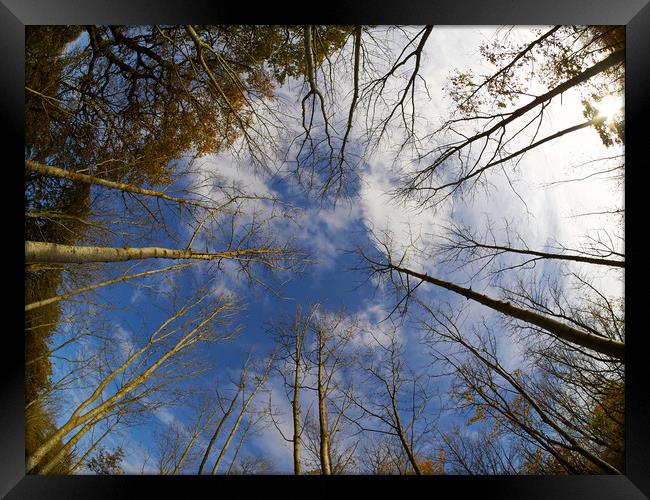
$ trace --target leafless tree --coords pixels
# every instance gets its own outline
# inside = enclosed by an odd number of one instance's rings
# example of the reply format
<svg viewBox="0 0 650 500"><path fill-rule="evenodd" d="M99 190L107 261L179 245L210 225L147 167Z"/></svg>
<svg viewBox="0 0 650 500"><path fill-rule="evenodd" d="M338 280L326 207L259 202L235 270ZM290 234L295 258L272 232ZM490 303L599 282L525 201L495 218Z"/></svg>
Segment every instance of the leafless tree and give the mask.
<svg viewBox="0 0 650 500"><path fill-rule="evenodd" d="M54 465L67 448L74 445L98 422L110 415L124 410L130 406L142 404L146 407L154 394L174 381L191 375L193 371L180 360L179 355L198 343L209 341L222 341L233 334L229 331L222 332L214 328L228 318L228 313L233 311L233 302L223 297L215 301L206 300L211 293L202 292L193 301L189 301L164 321L143 341L142 345L130 348L115 366L99 377L96 385L89 388L90 393L75 407L64 421L27 460L27 470L32 472L38 465L42 473ZM66 445L47 465L39 464L43 458L55 445L57 441L69 435Z"/></svg>
<svg viewBox="0 0 650 500"><path fill-rule="evenodd" d="M499 300L487 295L474 291L469 287L465 287L402 266L403 256L396 260L392 253L390 235L385 233L383 241L376 240L377 245L382 249L382 253L375 252L374 256L363 250L359 250L368 270L372 273L386 276L405 296L400 301L408 300L415 289L423 283L428 283L485 306L501 314L527 323L563 341L588 349L617 360L624 361L625 357L625 343L615 338L611 338L589 329L585 329L564 317L553 318L553 314L548 314L529 308L520 307L511 301Z"/></svg>
<svg viewBox="0 0 650 500"><path fill-rule="evenodd" d="M300 396L302 385L308 370L307 361L305 357L305 343L308 339L309 326L313 315L318 311L318 306L312 306L305 316L298 305L292 322L281 321L271 329L279 348L278 363L277 370L282 378L287 397L291 404L292 418L292 437L286 437L277 423L273 413L272 403L270 406L270 415L276 427L284 439L292 443L293 452L294 475L301 475L301 438L302 434L301 401Z"/></svg>
<svg viewBox="0 0 650 500"><path fill-rule="evenodd" d="M474 82L472 74L459 74L452 81L463 117L449 120L428 137L435 146L420 156L420 162L426 164L412 172L406 172L401 186L397 189L396 194L403 199L415 199L428 206L436 206L453 195L461 195L481 180L489 169L506 164L535 148L560 137L587 127L594 127L605 137L606 120L586 104L590 116L588 120L538 139L537 135L544 118L546 108L553 99L571 89L582 85L606 74L609 85L598 82L593 84L595 99L600 99L607 93L622 93L622 70L624 58L624 44L621 30L593 27L575 33L574 38L566 34L575 28L562 29L554 27L515 52L510 62L478 83ZM536 75L552 86L545 92L531 96L521 89L525 82L514 76L524 64L534 66L542 64L541 75ZM523 96L529 101L511 111L482 111L489 100L496 101L497 108L507 108L506 102L518 103ZM595 50L581 60L577 54L584 50L579 48L573 53L569 52L579 43L585 48L591 45ZM491 47L492 51L485 50L484 54L494 62L496 58L496 47ZM527 134L527 144L517 146L517 138ZM457 88L468 89L463 94ZM488 97L480 97L484 91ZM515 151L508 150L514 144Z"/></svg>
<svg viewBox="0 0 650 500"><path fill-rule="evenodd" d="M358 427L359 431L376 433L396 438L413 471L418 475L422 474L421 466L418 462L419 450L423 439L432 432L433 416L435 409L430 404L433 397L429 374L424 370L418 372L405 366L403 359L404 347L396 337L395 330L388 338L382 339L372 335L375 342L359 360L358 369L366 375L357 384L359 388L356 395L352 394L348 395L354 406L360 412L356 417L347 417Z"/></svg>
<svg viewBox="0 0 650 500"><path fill-rule="evenodd" d="M421 324L427 329L426 341L431 346L434 357L452 367L458 382L452 387L460 409L471 410L474 414L468 422L486 422L497 436L504 431L521 439L529 456L534 454L529 449L538 449L552 457L563 470L570 473L594 472L598 473L619 474L620 470L608 460L621 437L613 435L612 427L621 423L617 416L605 424L595 417L604 405L617 412L623 410L613 400L604 401L604 390L621 381L614 366L610 371L602 361L592 360L576 350L569 357L566 347L561 348L570 364L560 361L552 353L558 350L547 347L549 354L539 352L529 368L506 369L501 361L497 341L491 328L485 321L480 329L476 328L471 339L459 329L460 314L438 309L434 311L422 303L426 317ZM503 458L511 455L507 448L500 452ZM591 365L581 377L577 371ZM511 473L520 470L510 464L508 469ZM608 439L603 439L604 433L609 433ZM553 371L548 371L548 366L554 366ZM565 378L556 377L561 372ZM458 447L454 453L458 458Z"/></svg>

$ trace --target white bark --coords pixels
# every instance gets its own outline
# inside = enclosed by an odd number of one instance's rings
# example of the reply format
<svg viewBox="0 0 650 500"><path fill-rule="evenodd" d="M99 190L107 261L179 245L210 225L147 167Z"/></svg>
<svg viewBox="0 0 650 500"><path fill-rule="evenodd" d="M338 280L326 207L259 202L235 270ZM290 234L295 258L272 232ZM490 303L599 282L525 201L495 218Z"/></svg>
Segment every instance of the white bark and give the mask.
<svg viewBox="0 0 650 500"><path fill-rule="evenodd" d="M277 248L256 248L237 250L229 250L221 252L198 252L191 250L182 250L154 247L132 248L121 248L67 245L45 242L25 241L25 260L27 264L38 263L79 263L102 262L113 262L153 258L215 260L221 259L252 260L273 254L280 254L284 250Z"/></svg>
<svg viewBox="0 0 650 500"><path fill-rule="evenodd" d="M227 303L215 308L209 316L181 338L154 363L148 368L136 377L127 382L114 394L84 413L81 412L98 401L110 383L131 366L158 341L168 336L161 333L168 324L185 314L188 308L184 308L180 311L166 320L150 337L148 342L131 356L100 383L93 393L76 408L65 423L50 436L31 456L27 457L26 468L28 473L32 471L49 451L62 439L76 428L87 423L92 420L99 420L106 415L127 396L143 384L169 359L198 340L197 335L215 316L226 308Z"/></svg>

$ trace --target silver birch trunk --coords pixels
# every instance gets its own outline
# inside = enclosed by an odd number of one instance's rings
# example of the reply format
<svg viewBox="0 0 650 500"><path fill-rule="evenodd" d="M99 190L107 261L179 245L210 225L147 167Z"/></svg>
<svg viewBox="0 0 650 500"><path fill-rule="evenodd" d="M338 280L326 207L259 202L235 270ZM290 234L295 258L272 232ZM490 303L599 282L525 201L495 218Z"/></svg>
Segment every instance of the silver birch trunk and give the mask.
<svg viewBox="0 0 650 500"><path fill-rule="evenodd" d="M25 264L42 263L80 263L103 262L114 262L155 258L170 259L182 259L215 260L221 259L250 260L272 254L282 253L282 249L268 248L257 248L217 252L198 252L186 249L182 250L154 247L132 248L121 248L67 245L47 242L25 241Z"/></svg>

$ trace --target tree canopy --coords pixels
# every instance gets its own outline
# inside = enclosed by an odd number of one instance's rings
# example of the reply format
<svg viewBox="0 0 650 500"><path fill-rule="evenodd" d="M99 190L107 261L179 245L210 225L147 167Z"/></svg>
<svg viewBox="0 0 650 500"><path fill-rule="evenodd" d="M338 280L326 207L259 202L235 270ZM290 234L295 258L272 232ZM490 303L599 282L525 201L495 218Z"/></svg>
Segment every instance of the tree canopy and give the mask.
<svg viewBox="0 0 650 500"><path fill-rule="evenodd" d="M624 146L625 34L624 26L565 26L464 28L429 26L94 25L90 26L27 26L25 41L25 229L26 471L43 474L419 474L621 474L625 472Z"/></svg>

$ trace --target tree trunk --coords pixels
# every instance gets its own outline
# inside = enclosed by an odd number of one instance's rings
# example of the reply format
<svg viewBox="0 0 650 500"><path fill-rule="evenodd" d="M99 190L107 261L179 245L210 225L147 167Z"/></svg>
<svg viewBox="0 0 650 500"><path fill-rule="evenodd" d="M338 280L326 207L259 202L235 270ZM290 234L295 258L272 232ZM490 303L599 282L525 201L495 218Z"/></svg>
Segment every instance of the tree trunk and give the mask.
<svg viewBox="0 0 650 500"><path fill-rule="evenodd" d="M44 242L25 241L25 254L26 264L39 263L79 263L102 262L113 262L153 258L213 260L222 259L248 259L279 252L279 249L246 249L211 253L153 247L133 248L125 248L78 246Z"/></svg>
<svg viewBox="0 0 650 500"><path fill-rule="evenodd" d="M230 476L232 471L236 464L236 460L243 445L245 439L252 425L252 421L249 421L240 438L239 442L232 459L230 465L226 474Z"/></svg>
<svg viewBox="0 0 650 500"><path fill-rule="evenodd" d="M625 50L619 50L612 53L607 57L575 76L564 82L547 92L535 98L531 102L515 111L510 115L494 125L489 129L472 137L466 141L466 145L477 140L490 135L501 127L504 127L529 111L574 87L588 80L594 76L624 61L625 59Z"/></svg>
<svg viewBox="0 0 650 500"><path fill-rule="evenodd" d="M258 391L264 384L269 376L272 364L272 361L270 361L262 377L258 379L257 384L246 400L241 410L217 459L212 470L212 474L215 475L226 452L246 412L249 405Z"/></svg>
<svg viewBox="0 0 650 500"><path fill-rule="evenodd" d="M107 188L144 195L175 202L200 207L206 209L221 208L215 207L193 200L170 196L162 192L142 188L128 184L111 181L85 174L79 173L53 166L45 165L26 160L25 165L27 170L48 176L61 178L92 185L99 185Z"/></svg>
<svg viewBox="0 0 650 500"><path fill-rule="evenodd" d="M134 379L128 382L113 395L82 415L82 411L94 402L98 400L110 382L123 372L139 357L154 344L154 340L148 343L135 353L105 379L100 384L90 396L76 408L68 420L26 459L26 470L29 474L50 450L54 447L57 442L62 439L76 428L92 420L98 420L105 416L122 398L136 389L143 383L169 358L193 343L192 337L206 325L223 308L216 308L206 319L179 340L171 349L166 352L153 364ZM180 312L165 321L158 331L184 313Z"/></svg>
<svg viewBox="0 0 650 500"><path fill-rule="evenodd" d="M323 383L323 347L324 345L323 332L319 330L318 365L318 398L319 414L320 436L320 456L322 475L331 475L331 471L329 445L329 432L328 428L324 388Z"/></svg>
<svg viewBox="0 0 650 500"><path fill-rule="evenodd" d="M301 342L297 336L296 341L296 357L294 379L294 391L292 404L293 422L293 448L294 470L294 475L300 475L301 473L300 455L301 439L300 432L299 405L300 380L299 375L301 363L300 356L301 346Z"/></svg>
<svg viewBox="0 0 650 500"><path fill-rule="evenodd" d="M573 261L577 262L614 267L625 268L625 261L621 260L609 259L579 255L568 255L545 252L523 249L494 245L490 245L477 243L475 247L491 250L495 250L501 252L506 252L548 259Z"/></svg>
<svg viewBox="0 0 650 500"><path fill-rule="evenodd" d="M101 417L88 422L70 439L61 448L51 460L39 470L39 474L48 474L59 462L70 449L76 445L83 436L101 420Z"/></svg>
<svg viewBox="0 0 650 500"><path fill-rule="evenodd" d="M171 473L172 475L176 475L180 470L189 452L198 438L211 422L216 412L216 409L206 420L203 426L200 426L200 420L188 444L185 448L180 458Z"/></svg>
<svg viewBox="0 0 650 500"><path fill-rule="evenodd" d="M460 144L450 147L443 153L430 165L420 172L416 174L410 182L411 188L419 185L422 181L423 176L429 175L440 165L447 159L468 146L477 141L484 138L488 138L497 130L502 129L528 112L545 103L572 88L585 82L594 76L607 70L617 65L625 60L625 50L618 50L597 63L545 93L535 98L527 104L516 110L486 130L475 135L467 138Z"/></svg>
<svg viewBox="0 0 650 500"><path fill-rule="evenodd" d="M395 391L390 396L391 400L391 404L393 409L393 413L395 421L395 429L403 448L404 449L416 475L421 475L422 473L413 453L413 451L407 440L402 426L401 421L397 407Z"/></svg>
<svg viewBox="0 0 650 500"><path fill-rule="evenodd" d="M52 297L28 304L25 307L25 312L51 304L68 298L75 295L113 284L141 277L168 271L180 269L191 264L183 264L181 265L175 265L160 269L143 272L120 277L73 290L64 294Z"/></svg>
<svg viewBox="0 0 650 500"><path fill-rule="evenodd" d="M617 359L624 363L625 359L625 344L620 342L591 334L577 329L541 314L514 306L508 302L500 301L460 286L423 274L389 264L389 268L425 281L454 292L484 305L505 315L516 318L537 326L547 331L553 335L563 340L595 351Z"/></svg>
<svg viewBox="0 0 650 500"><path fill-rule="evenodd" d="M106 431L96 440L92 444L75 464L71 469L70 473L73 473L81 467L85 462L87 458L102 440L111 432L118 422L117 421L108 427Z"/></svg>
<svg viewBox="0 0 650 500"><path fill-rule="evenodd" d="M213 467L212 471L212 475L215 475L217 472L221 462L232 440L251 401L256 393L259 385L251 394L247 399L244 404L221 450Z"/></svg>
<svg viewBox="0 0 650 500"><path fill-rule="evenodd" d="M241 383L227 410L222 417L210 440L203 457L197 473L199 475L201 475L205 466L211 450L218 436L223 425L232 412L235 403L242 389Z"/></svg>

